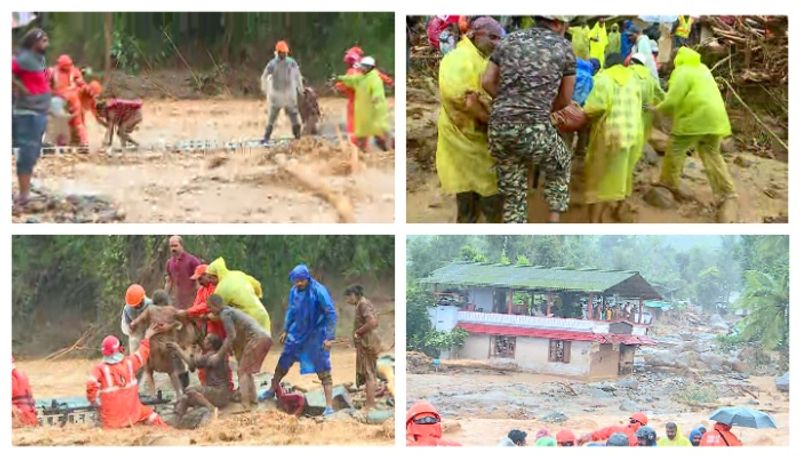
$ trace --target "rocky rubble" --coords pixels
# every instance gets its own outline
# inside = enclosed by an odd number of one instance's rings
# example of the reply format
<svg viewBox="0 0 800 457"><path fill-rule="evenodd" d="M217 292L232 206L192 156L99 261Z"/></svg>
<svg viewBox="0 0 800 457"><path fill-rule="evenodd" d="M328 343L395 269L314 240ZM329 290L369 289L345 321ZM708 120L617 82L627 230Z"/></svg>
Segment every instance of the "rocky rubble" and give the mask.
<svg viewBox="0 0 800 457"><path fill-rule="evenodd" d="M64 196L53 194L48 194L40 191L33 195L31 201L25 206L24 210L13 215L13 222L18 223L113 223L124 221L126 216L124 210L117 208L109 198L99 195L84 195L72 194Z"/></svg>

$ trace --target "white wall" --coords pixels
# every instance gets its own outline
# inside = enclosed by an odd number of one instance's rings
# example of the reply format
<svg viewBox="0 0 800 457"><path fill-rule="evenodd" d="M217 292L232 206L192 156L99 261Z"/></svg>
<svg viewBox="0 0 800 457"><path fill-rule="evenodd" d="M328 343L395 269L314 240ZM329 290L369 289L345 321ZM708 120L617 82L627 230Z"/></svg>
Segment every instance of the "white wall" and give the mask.
<svg viewBox="0 0 800 457"><path fill-rule="evenodd" d="M465 345L459 352L461 358L476 360L488 360L490 353L490 335L480 334L470 334L465 341Z"/></svg>
<svg viewBox="0 0 800 457"><path fill-rule="evenodd" d="M590 371L590 355L592 346L592 342L576 341L571 342L570 363L549 362L549 339L517 337L517 344L515 352L515 361L522 369L532 371L537 373L573 376L588 376Z"/></svg>
<svg viewBox="0 0 800 457"><path fill-rule="evenodd" d="M456 326L459 308L454 306L438 306L436 307L429 307L427 310L429 319L435 330L448 332Z"/></svg>
<svg viewBox="0 0 800 457"><path fill-rule="evenodd" d="M493 289L489 288L472 288L467 292L469 293L468 302L476 305L476 310L482 310L485 312L491 312L493 309L494 298L493 297Z"/></svg>

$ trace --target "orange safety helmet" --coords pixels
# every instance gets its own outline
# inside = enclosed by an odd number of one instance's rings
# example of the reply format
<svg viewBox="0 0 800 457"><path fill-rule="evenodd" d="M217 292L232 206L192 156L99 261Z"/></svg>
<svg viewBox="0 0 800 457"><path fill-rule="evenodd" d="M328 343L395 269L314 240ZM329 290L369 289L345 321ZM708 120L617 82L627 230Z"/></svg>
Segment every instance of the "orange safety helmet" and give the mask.
<svg viewBox="0 0 800 457"><path fill-rule="evenodd" d="M288 45L286 41L280 40L282 41L278 41L275 47L275 51L281 53L289 53L289 49Z"/></svg>
<svg viewBox="0 0 800 457"><path fill-rule="evenodd" d="M576 436L572 430L564 428L560 430L556 435L556 440L558 444L569 442L575 443L577 439Z"/></svg>
<svg viewBox="0 0 800 457"><path fill-rule="evenodd" d="M110 335L104 338L101 344L101 350L103 356L108 357L120 352L121 346L119 339L116 336Z"/></svg>
<svg viewBox="0 0 800 457"><path fill-rule="evenodd" d="M63 54L58 57L57 62L57 67L62 70L65 70L70 68L73 66L73 62L70 56L66 54Z"/></svg>
<svg viewBox="0 0 800 457"><path fill-rule="evenodd" d="M208 266L207 264L200 264L195 268L194 273L190 278L191 279L196 280L198 279L207 272Z"/></svg>
<svg viewBox="0 0 800 457"><path fill-rule="evenodd" d="M647 416L643 413L642 412L638 412L633 414L633 415L629 418L638 422L643 426L648 424L648 420Z"/></svg>
<svg viewBox="0 0 800 457"><path fill-rule="evenodd" d="M127 290L125 295L125 299L126 305L136 308L140 307L145 297L145 289L141 285L137 284L132 284Z"/></svg>
<svg viewBox="0 0 800 457"><path fill-rule="evenodd" d="M89 95L93 97L97 97L101 94L103 89L101 84L98 81L94 80L87 85L87 89L86 90Z"/></svg>
<svg viewBox="0 0 800 457"><path fill-rule="evenodd" d="M458 22L459 29L461 34L463 34L467 32L469 28L469 25L470 21L469 16L460 16Z"/></svg>
<svg viewBox="0 0 800 457"><path fill-rule="evenodd" d="M363 51L359 46L354 46L346 51L344 57L344 63L350 66L352 66L359 62L364 55Z"/></svg>

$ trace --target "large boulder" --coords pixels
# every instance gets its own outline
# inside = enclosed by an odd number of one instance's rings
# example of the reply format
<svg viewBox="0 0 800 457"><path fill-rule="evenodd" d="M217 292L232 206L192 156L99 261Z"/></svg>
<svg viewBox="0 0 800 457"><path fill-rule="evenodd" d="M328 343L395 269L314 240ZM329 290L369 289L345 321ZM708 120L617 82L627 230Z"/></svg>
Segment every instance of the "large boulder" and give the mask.
<svg viewBox="0 0 800 457"><path fill-rule="evenodd" d="M729 326L727 322L718 314L714 314L709 318L708 322L711 327L717 330L725 331L725 332L729 331Z"/></svg>
<svg viewBox="0 0 800 457"><path fill-rule="evenodd" d="M677 203L671 191L663 187L653 186L644 194L643 198L645 202L654 207L664 209L670 209L676 207Z"/></svg>
<svg viewBox="0 0 800 457"><path fill-rule="evenodd" d="M789 379L789 372L787 370L782 376L775 378L775 384L777 389L782 392L789 392L789 388L790 384Z"/></svg>
<svg viewBox="0 0 800 457"><path fill-rule="evenodd" d="M717 354L710 352L706 352L699 355L700 362L704 368L712 372L721 373L725 371L726 367L725 359L721 356Z"/></svg>

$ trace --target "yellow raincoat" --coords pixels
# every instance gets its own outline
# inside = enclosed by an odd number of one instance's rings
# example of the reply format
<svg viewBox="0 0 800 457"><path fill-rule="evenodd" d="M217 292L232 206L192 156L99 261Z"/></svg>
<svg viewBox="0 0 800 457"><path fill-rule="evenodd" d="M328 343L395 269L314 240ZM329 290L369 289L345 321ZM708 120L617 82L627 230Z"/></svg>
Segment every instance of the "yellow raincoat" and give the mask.
<svg viewBox="0 0 800 457"><path fill-rule="evenodd" d="M633 64L629 67L636 77L640 84L642 93L642 101L645 106L656 106L664 99L665 93L661 87L659 82L653 77L648 68L643 65ZM650 137L653 121L653 113L646 109L643 114L643 129L645 142Z"/></svg>
<svg viewBox="0 0 800 457"><path fill-rule="evenodd" d="M658 439L657 444L658 447L670 446L673 447L691 447L692 445L690 440L685 436L681 432L680 426L676 425L677 429L676 436L674 440L670 440L665 434L660 438Z"/></svg>
<svg viewBox="0 0 800 457"><path fill-rule="evenodd" d="M494 161L490 155L488 147L487 126L481 125L470 115L466 113L465 98L467 92L475 92L484 97L488 97L482 89L481 78L488 64L488 58L482 55L469 38L463 37L455 49L447 54L440 63L439 76L439 85L442 104L438 119L438 137L436 157L436 166L442 189L446 193L476 192L483 196L490 196L497 193L497 178L493 169Z"/></svg>
<svg viewBox="0 0 800 457"><path fill-rule="evenodd" d="M614 53L621 53L621 35L619 31L619 24L612 24L610 30L611 30L608 34L608 44L606 48L606 55Z"/></svg>
<svg viewBox="0 0 800 457"><path fill-rule="evenodd" d="M240 310L254 318L267 332L271 334L271 325L270 318L260 299L263 293L260 282L251 276L241 271L232 271L227 268L224 260L221 256L208 265L207 274L218 277L218 283L214 293L221 296L227 305Z"/></svg>
<svg viewBox="0 0 800 457"><path fill-rule="evenodd" d="M359 74L338 76L338 80L355 91L354 108L354 135L359 138L378 137L384 136L390 131L388 103L384 91L384 84L377 70L373 70L363 74Z"/></svg>
<svg viewBox="0 0 800 457"><path fill-rule="evenodd" d="M569 28L569 31L572 37L572 44L573 50L577 58L588 60L590 57L590 44L589 37L590 29L585 25L583 26L574 26Z"/></svg>
<svg viewBox="0 0 800 457"><path fill-rule="evenodd" d="M601 69L604 65L606 50L608 43L608 36L606 30L605 24L601 24L597 21L589 33L590 45L590 57L600 60Z"/></svg>
<svg viewBox="0 0 800 457"><path fill-rule="evenodd" d="M715 80L709 69L701 61L700 54L688 47L681 47L677 52L674 62L675 68L670 77L668 90L665 99L657 107L658 111L673 118L672 135L708 135L727 136L731 134L731 128L724 102Z"/></svg>
<svg viewBox="0 0 800 457"><path fill-rule="evenodd" d="M584 106L584 111L592 120L591 135L584 167L586 186L586 204L623 200L632 193L632 177L635 165L641 155L644 140L643 133L642 100L640 83L630 68L618 64L595 75L593 88Z"/></svg>

